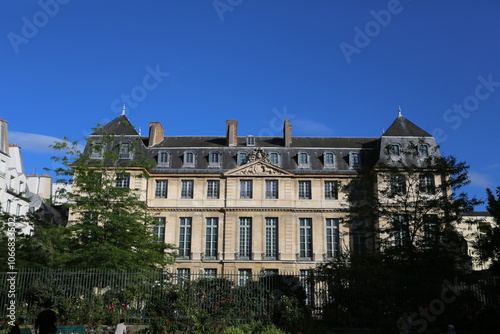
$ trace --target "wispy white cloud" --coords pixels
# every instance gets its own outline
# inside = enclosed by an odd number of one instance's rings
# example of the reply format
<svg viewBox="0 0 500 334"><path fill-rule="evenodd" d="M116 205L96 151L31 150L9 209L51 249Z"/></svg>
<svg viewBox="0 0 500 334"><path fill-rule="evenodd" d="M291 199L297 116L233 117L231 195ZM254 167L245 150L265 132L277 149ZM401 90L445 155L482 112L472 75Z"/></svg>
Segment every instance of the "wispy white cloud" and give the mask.
<svg viewBox="0 0 500 334"><path fill-rule="evenodd" d="M293 133L299 133L303 134L307 136L330 136L334 135L334 130L327 126L326 124L314 121L308 120L301 120L297 119L293 121Z"/></svg>
<svg viewBox="0 0 500 334"><path fill-rule="evenodd" d="M494 187L494 183L487 175L475 172L469 172L468 174L471 181L471 185L474 186L484 188L490 188Z"/></svg>
<svg viewBox="0 0 500 334"><path fill-rule="evenodd" d="M487 169L496 169L500 168L500 163L495 163L497 164L490 165L485 168Z"/></svg>
<svg viewBox="0 0 500 334"><path fill-rule="evenodd" d="M62 139L54 137L44 135L29 133L9 131L9 142L17 145L21 147L23 151L27 151L39 153L54 153L53 149L48 146L53 144L57 141L62 141Z"/></svg>

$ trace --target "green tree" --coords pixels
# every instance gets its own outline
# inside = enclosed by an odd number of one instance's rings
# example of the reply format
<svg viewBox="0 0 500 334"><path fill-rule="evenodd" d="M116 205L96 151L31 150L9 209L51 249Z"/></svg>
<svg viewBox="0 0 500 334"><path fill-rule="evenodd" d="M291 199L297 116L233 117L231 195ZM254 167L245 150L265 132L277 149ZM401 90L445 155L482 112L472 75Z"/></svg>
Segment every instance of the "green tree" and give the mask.
<svg viewBox="0 0 500 334"><path fill-rule="evenodd" d="M479 235L475 245L475 247L479 253L480 259L482 262L491 261L490 269L493 273L498 274L500 273L500 187L497 187L495 194L491 189L487 189L487 211L493 216L494 224L490 225L483 225L482 230L483 234Z"/></svg>
<svg viewBox="0 0 500 334"><path fill-rule="evenodd" d="M60 178L58 182L70 184L73 190L66 192L70 208L70 217L68 227L70 234L67 251L62 256L61 261L64 266L69 267L92 268L97 267L118 270L149 270L164 266L174 261L173 246L165 243L152 233L157 221L150 211L142 193L133 187L135 180L147 179L149 169L152 165L151 161L141 156L140 146L143 144L139 136L133 143L127 138L127 145L136 150L134 159L128 160L121 159L120 143L124 140L122 136L108 135L102 128L95 132L101 134L87 139L87 146L83 152L77 142L62 141L54 144L53 148L64 154L53 159L62 166L54 171ZM100 155L97 160L91 155L97 151ZM129 122L121 125L132 128Z"/></svg>
<svg viewBox="0 0 500 334"><path fill-rule="evenodd" d="M367 239L367 248L382 254L386 263L393 262L413 270L440 270L467 269L470 265L470 260L467 255L467 244L456 228L464 212L472 211L474 206L480 203L477 199L469 197L460 191L469 181L467 173L469 166L452 156L441 156L436 149L425 156L420 156L418 147L422 144L409 141L404 147L399 147L397 155L389 153L390 145L382 149L379 160L373 169L364 170L348 185L349 189L350 214L346 221L351 224L351 230L354 235L362 235ZM364 254L361 250L354 254Z"/></svg>

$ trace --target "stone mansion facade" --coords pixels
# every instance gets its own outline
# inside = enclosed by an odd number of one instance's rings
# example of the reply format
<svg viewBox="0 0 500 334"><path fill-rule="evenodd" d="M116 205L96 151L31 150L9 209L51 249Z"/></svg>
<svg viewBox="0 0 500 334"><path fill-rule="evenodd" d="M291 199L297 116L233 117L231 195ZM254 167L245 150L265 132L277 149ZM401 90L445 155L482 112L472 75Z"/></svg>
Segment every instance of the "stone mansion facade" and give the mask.
<svg viewBox="0 0 500 334"><path fill-rule="evenodd" d="M96 143L105 134L113 134L119 138L119 154L122 161L133 160L138 152L155 162L155 167L148 171L150 178L129 178L137 173L146 171L130 168L130 174L118 177L116 186L137 188L158 220L154 232L162 241L177 245L178 257L171 270L184 275L191 273L213 275L224 273L238 273L242 277L263 273L281 273L302 274L315 267L319 263L339 257L341 252L355 252L371 246L365 237L351 230L357 224L345 224L344 219L350 210L347 195L342 187L359 174L360 168L375 168L378 162L388 154L399 155L400 145L411 140L419 140L418 155L439 154L434 138L400 114L381 137L293 137L290 121L284 120L283 135L278 137L239 136L237 120L226 120L226 136L166 136L162 124L151 121L148 136L142 136L132 127L126 115L122 114L92 134L90 143ZM93 159L101 159L104 147L87 145L85 152ZM135 139L139 144L132 144Z"/></svg>

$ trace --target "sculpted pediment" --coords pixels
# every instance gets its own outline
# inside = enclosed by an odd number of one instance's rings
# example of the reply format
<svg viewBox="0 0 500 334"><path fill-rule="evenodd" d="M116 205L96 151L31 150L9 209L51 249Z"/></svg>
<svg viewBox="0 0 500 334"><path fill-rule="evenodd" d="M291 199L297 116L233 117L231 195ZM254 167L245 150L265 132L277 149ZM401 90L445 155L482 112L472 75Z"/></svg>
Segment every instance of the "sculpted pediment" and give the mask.
<svg viewBox="0 0 500 334"><path fill-rule="evenodd" d="M254 162L250 162L239 167L224 173L227 176L252 175L259 176L261 175L264 176L272 175L273 176L289 176L293 174L272 164L261 161L256 161Z"/></svg>

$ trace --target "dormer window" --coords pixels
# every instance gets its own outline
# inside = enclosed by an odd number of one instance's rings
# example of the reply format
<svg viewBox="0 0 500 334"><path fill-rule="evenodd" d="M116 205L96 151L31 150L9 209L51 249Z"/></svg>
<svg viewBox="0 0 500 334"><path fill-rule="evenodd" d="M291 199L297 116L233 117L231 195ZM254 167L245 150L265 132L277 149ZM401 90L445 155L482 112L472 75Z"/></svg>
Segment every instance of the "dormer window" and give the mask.
<svg viewBox="0 0 500 334"><path fill-rule="evenodd" d="M158 154L158 165L161 166L169 166L170 160L170 156L168 152L166 151L160 151Z"/></svg>
<svg viewBox="0 0 500 334"><path fill-rule="evenodd" d="M323 157L324 161L324 167L327 168L334 168L335 166L335 157L333 152L325 152Z"/></svg>
<svg viewBox="0 0 500 334"><path fill-rule="evenodd" d="M240 165L246 164L248 161L248 153L244 152L239 152L237 156L237 164Z"/></svg>
<svg viewBox="0 0 500 334"><path fill-rule="evenodd" d="M131 157L130 150L131 152L131 147L130 143L126 142L125 143L121 143L120 148L120 159L130 159Z"/></svg>
<svg viewBox="0 0 500 334"><path fill-rule="evenodd" d="M220 167L221 163L221 157L219 152L210 152L208 156L209 162L209 167Z"/></svg>
<svg viewBox="0 0 500 334"><path fill-rule="evenodd" d="M185 151L187 152L184 152L183 162L183 166L186 167L194 167L195 165L195 156L194 152L190 151Z"/></svg>
<svg viewBox="0 0 500 334"><path fill-rule="evenodd" d="M360 167L360 154L356 152L351 152L349 155L349 164L351 168L355 169L359 169Z"/></svg>
<svg viewBox="0 0 500 334"><path fill-rule="evenodd" d="M399 156L400 154L400 149L399 145L395 144L390 144L388 148L389 154L392 156Z"/></svg>
<svg viewBox="0 0 500 334"><path fill-rule="evenodd" d="M309 154L306 152L299 152L298 155L298 166L304 168L310 167L309 166Z"/></svg>
<svg viewBox="0 0 500 334"><path fill-rule="evenodd" d="M91 147L91 158L94 159L102 159L103 157L104 147L102 143L100 142L94 142Z"/></svg>
<svg viewBox="0 0 500 334"><path fill-rule="evenodd" d="M427 157L429 154L429 146L425 144L420 144L418 148L418 153L420 157Z"/></svg>
<svg viewBox="0 0 500 334"><path fill-rule="evenodd" d="M269 155L270 162L275 165L280 165L280 157L279 153L275 152L270 152Z"/></svg>
<svg viewBox="0 0 500 334"><path fill-rule="evenodd" d="M255 146L255 136L251 135L250 135L246 137L246 146Z"/></svg>

